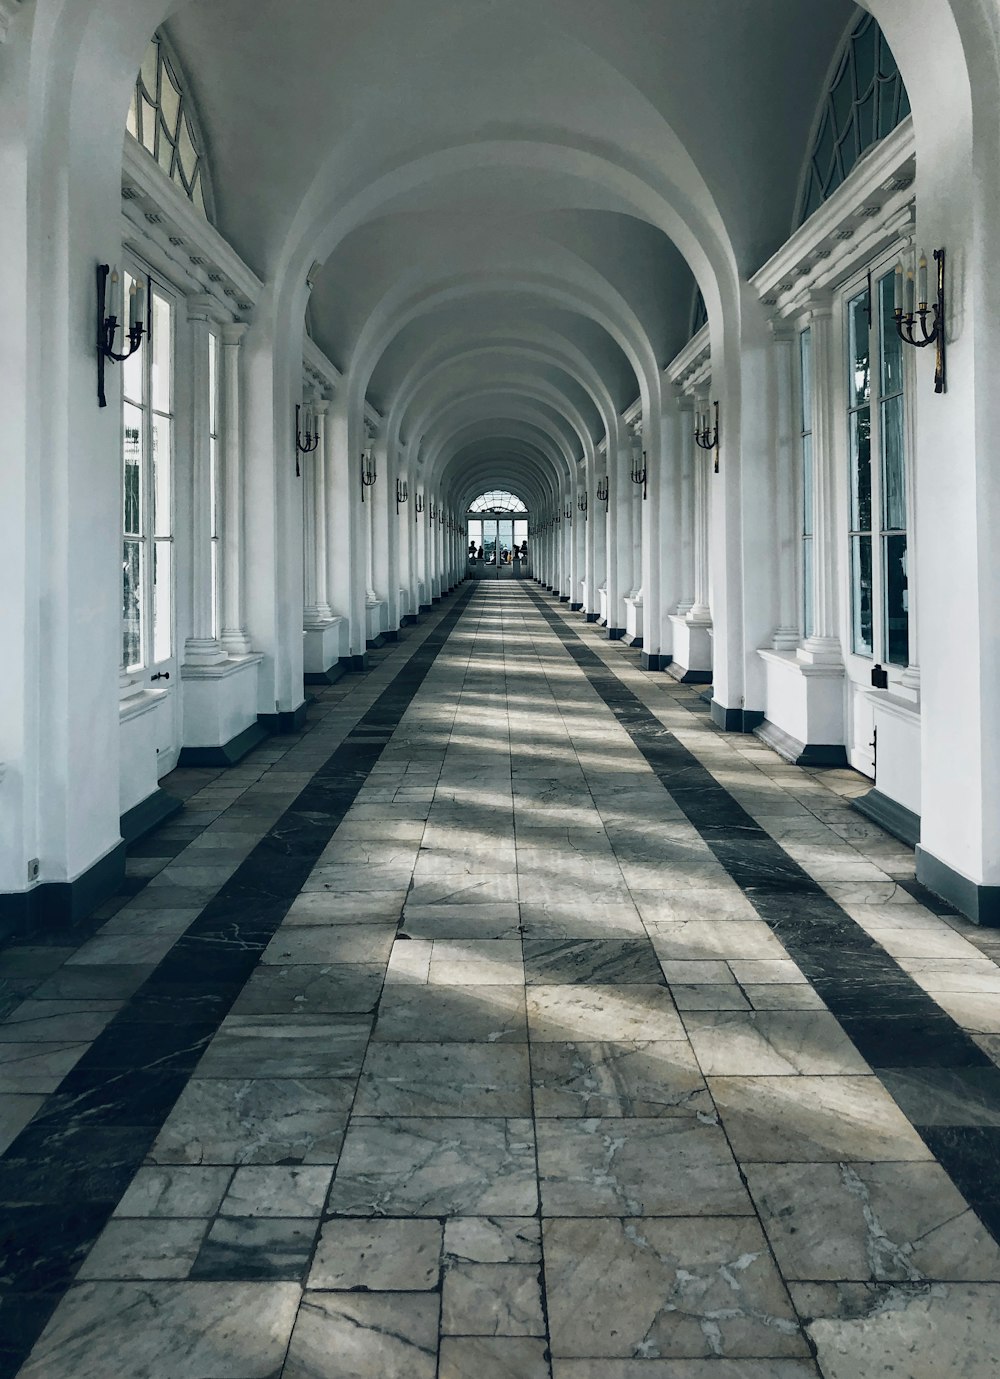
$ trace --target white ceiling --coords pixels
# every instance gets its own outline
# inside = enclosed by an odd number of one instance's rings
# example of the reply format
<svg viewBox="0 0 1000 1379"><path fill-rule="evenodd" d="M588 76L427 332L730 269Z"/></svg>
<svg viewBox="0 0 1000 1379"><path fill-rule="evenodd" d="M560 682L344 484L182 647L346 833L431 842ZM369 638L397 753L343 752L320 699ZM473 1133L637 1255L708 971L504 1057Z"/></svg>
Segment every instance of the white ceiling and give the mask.
<svg viewBox="0 0 1000 1379"><path fill-rule="evenodd" d="M686 340L695 279L681 251L641 205L633 186L656 186L684 224L709 226L737 272L750 273L788 237L815 114L837 46L857 7L843 0L371 0L190 0L166 26L200 111L213 175L218 228L265 279L303 252L323 261L308 310L313 337L414 448L430 434L450 475L497 471L482 487L504 486L511 467L541 472L548 462L534 436L579 455L606 430L602 407L622 410L639 395L643 359L660 370ZM708 237L696 229L686 245L689 258Z"/></svg>

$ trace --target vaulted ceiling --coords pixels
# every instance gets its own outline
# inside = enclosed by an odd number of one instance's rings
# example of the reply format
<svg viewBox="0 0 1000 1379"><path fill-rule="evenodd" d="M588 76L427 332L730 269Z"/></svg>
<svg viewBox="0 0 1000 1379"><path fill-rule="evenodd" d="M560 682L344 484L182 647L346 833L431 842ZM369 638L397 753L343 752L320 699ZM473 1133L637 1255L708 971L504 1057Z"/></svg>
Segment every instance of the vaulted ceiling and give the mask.
<svg viewBox="0 0 1000 1379"><path fill-rule="evenodd" d="M320 346L386 417L392 433L422 455L431 436L437 464L455 483L498 462L484 489L545 465L546 448L578 456L607 431L609 407L620 413L687 340L699 252L727 259L734 274L749 274L788 237L816 113L831 63L857 7L843 0L381 0L192 0L178 7L166 27L201 114L212 172L218 228L264 278L274 276L297 254L321 261L308 309L309 329Z"/></svg>

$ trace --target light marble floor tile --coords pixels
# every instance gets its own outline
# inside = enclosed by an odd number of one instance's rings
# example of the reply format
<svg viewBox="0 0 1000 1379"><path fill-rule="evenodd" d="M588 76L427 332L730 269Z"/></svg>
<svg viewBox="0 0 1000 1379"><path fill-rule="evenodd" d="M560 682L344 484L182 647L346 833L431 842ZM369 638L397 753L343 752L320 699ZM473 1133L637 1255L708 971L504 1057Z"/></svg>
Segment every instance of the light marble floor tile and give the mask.
<svg viewBox="0 0 1000 1379"><path fill-rule="evenodd" d="M442 1247L442 1225L438 1221L419 1219L358 1219L334 1218L322 1227L307 1285L311 1289L384 1291L403 1290L435 1290L440 1282Z"/></svg>
<svg viewBox="0 0 1000 1379"><path fill-rule="evenodd" d="M376 1041L521 1043L527 1039L524 990L518 985L475 986L459 985L409 986L398 982L387 989L381 1003L373 1037Z"/></svg>
<svg viewBox="0 0 1000 1379"><path fill-rule="evenodd" d="M207 1079L193 1078L182 1093L149 1152L154 1164L230 1164L253 1163L278 1164L291 1158L307 1163L336 1163L355 1089L354 1079L306 1079L280 1078Z"/></svg>
<svg viewBox="0 0 1000 1379"><path fill-rule="evenodd" d="M526 991L529 1032L531 1042L614 1041L657 1041L686 1039L683 1026L666 986L632 983L619 986L586 984L566 985L532 985Z"/></svg>
<svg viewBox="0 0 1000 1379"><path fill-rule="evenodd" d="M741 1163L760 1161L924 1161L933 1156L878 1079L871 1077L781 1077L709 1077L709 1086L726 1132Z"/></svg>
<svg viewBox="0 0 1000 1379"><path fill-rule="evenodd" d="M359 1116L529 1116L531 1112L531 1091L527 1050L523 1046L480 1043L372 1043L366 1058L353 1110Z"/></svg>
<svg viewBox="0 0 1000 1379"><path fill-rule="evenodd" d="M375 890L364 893L339 894L328 891L303 892L295 898L287 914L284 927L342 925L397 924L406 894L397 889L387 891Z"/></svg>
<svg viewBox="0 0 1000 1379"><path fill-rule="evenodd" d="M820 1379L818 1370L810 1360L773 1358L728 1360L723 1358L703 1359L644 1360L569 1360L556 1358L553 1363L553 1379Z"/></svg>
<svg viewBox="0 0 1000 1379"><path fill-rule="evenodd" d="M220 1209L222 1216L273 1217L299 1217L318 1216L323 1208L333 1172L332 1167L251 1165L237 1168Z"/></svg>
<svg viewBox="0 0 1000 1379"><path fill-rule="evenodd" d="M448 1262L444 1275L442 1295L442 1333L448 1335L473 1336L543 1336L545 1331L540 1284L540 1271L537 1264L474 1263L464 1262Z"/></svg>
<svg viewBox="0 0 1000 1379"><path fill-rule="evenodd" d="M124 1280L185 1279L194 1262L209 1224L206 1219L148 1219L111 1220L89 1253L77 1276L78 1280Z"/></svg>
<svg viewBox="0 0 1000 1379"><path fill-rule="evenodd" d="M88 1049L88 1043L65 1041L61 1042L0 1042L0 1094L41 1094L54 1092L62 1080Z"/></svg>
<svg viewBox="0 0 1000 1379"><path fill-rule="evenodd" d="M123 1357L127 1356L130 1379L270 1379L282 1364L299 1303L300 1287L291 1283L223 1283L212 1285L173 1282L84 1283L70 1289L20 1372L20 1379L103 1379L122 1372Z"/></svg>
<svg viewBox="0 0 1000 1379"><path fill-rule="evenodd" d="M115 1216L146 1218L173 1217L212 1217L217 1212L231 1180L233 1171L229 1166L179 1166L175 1167L144 1167L139 1169L115 1210Z"/></svg>
<svg viewBox="0 0 1000 1379"><path fill-rule="evenodd" d="M666 1220L548 1220L544 1222L545 1270L552 1348L555 1357L658 1359L669 1356L739 1358L808 1356L808 1349L756 1219L710 1218Z"/></svg>
<svg viewBox="0 0 1000 1379"><path fill-rule="evenodd" d="M511 901L484 905L468 904L451 906L446 904L423 906L406 903L403 915L403 930L412 937L433 940L444 939L467 940L510 940L519 938L519 906Z"/></svg>
<svg viewBox="0 0 1000 1379"><path fill-rule="evenodd" d="M684 1012L685 1027L701 1066L707 1076L739 1076L812 1074L838 1076L865 1073L868 1067L831 1014L824 1011L767 1011L746 1013L722 1011L718 1012Z"/></svg>
<svg viewBox="0 0 1000 1379"><path fill-rule="evenodd" d="M247 1016L231 1015L225 1020L197 1066L197 1078L231 1078L251 1075L257 1077L350 1078L358 1076L371 1028L371 1019L365 1015L261 1015Z"/></svg>
<svg viewBox="0 0 1000 1379"><path fill-rule="evenodd" d="M446 1256L452 1261L475 1263L539 1263L541 1259L541 1229L539 1219L500 1217L451 1218L446 1222L444 1242Z"/></svg>
<svg viewBox="0 0 1000 1379"><path fill-rule="evenodd" d="M615 1116L642 1117L712 1115L714 1108L691 1048L682 1041L626 1043L591 1042L535 1044L531 1057L535 1112L540 1117L576 1117Z"/></svg>
<svg viewBox="0 0 1000 1379"><path fill-rule="evenodd" d="M387 1215L446 1216L493 1215L532 1216L538 1207L534 1137L531 1121L478 1118L353 1118L328 1201L328 1211L350 1215Z"/></svg>
<svg viewBox="0 0 1000 1379"><path fill-rule="evenodd" d="M746 1011L752 1008L748 997L733 981L726 984L691 985L679 983L670 983L670 993L679 1011L684 1012L715 1011Z"/></svg>
<svg viewBox="0 0 1000 1379"><path fill-rule="evenodd" d="M346 1379L436 1379L439 1303L436 1293L377 1293L373 1294L308 1292L297 1317L281 1379L329 1379L337 1372ZM336 1370L331 1370L331 1358L336 1357Z"/></svg>
<svg viewBox="0 0 1000 1379"><path fill-rule="evenodd" d="M932 1163L816 1163L812 1164L749 1164L745 1170L753 1198L785 1279L820 1281L1000 1281L1000 1250L942 1169Z"/></svg>
<svg viewBox="0 0 1000 1379"><path fill-rule="evenodd" d="M786 956L782 946L763 922L724 916L713 920L704 918L665 922L646 922L649 936L661 961L729 959L781 959Z"/></svg>
<svg viewBox="0 0 1000 1379"><path fill-rule="evenodd" d="M40 1094L36 1095L10 1093L2 1093L0 1097L0 1154L3 1154L45 1102L45 1096Z"/></svg>
<svg viewBox="0 0 1000 1379"><path fill-rule="evenodd" d="M753 1210L726 1139L718 1124L690 1117L658 1119L538 1119L536 1125L542 1209L545 1216L613 1216L746 1215Z"/></svg>
<svg viewBox="0 0 1000 1379"><path fill-rule="evenodd" d="M261 958L262 964L287 965L364 964L386 963L396 934L394 925L380 924L345 924L334 926L283 927L271 941Z"/></svg>
<svg viewBox="0 0 1000 1379"><path fill-rule="evenodd" d="M384 969L381 964L313 964L307 965L276 964L258 967L231 1008L234 1016L329 1015L366 1014L375 1010L383 987Z"/></svg>
<svg viewBox="0 0 1000 1379"><path fill-rule="evenodd" d="M1000 1371L1000 1285L967 1283L948 1284L791 1284L792 1297L814 1345L824 1379L866 1379L896 1374L911 1379L994 1379Z"/></svg>
<svg viewBox="0 0 1000 1379"><path fill-rule="evenodd" d="M501 1337L444 1337L441 1343L438 1379L551 1379L545 1340L505 1336ZM646 1379L656 1379L651 1375Z"/></svg>

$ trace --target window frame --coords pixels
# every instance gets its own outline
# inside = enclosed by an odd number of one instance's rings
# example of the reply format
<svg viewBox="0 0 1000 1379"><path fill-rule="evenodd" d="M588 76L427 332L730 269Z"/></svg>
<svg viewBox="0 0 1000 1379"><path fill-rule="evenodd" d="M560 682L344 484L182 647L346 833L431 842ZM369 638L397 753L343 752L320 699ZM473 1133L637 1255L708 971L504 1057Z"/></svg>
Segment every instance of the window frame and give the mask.
<svg viewBox="0 0 1000 1379"><path fill-rule="evenodd" d="M907 568L913 569L914 522L913 517L913 423L914 361L909 350L900 345L901 387L884 391L882 338L886 325L894 329L890 314L887 322L880 317L879 286L887 279L890 292L901 246L889 247L844 282L838 294L842 341L838 395L838 454L843 458L839 468L846 485L843 506L845 539L838 544L844 553L844 649L852 680L864 683L875 665L883 666L891 684L900 682L912 663L915 615L911 596L906 602L906 658L890 660L890 628L886 603L887 587L888 541L901 536L906 540ZM860 408L852 407L850 380L852 368L850 306L865 292L870 293L868 336L869 358L869 466L870 472L869 523L866 529L854 525L854 461L851 416ZM886 525L886 404L901 397L902 510L906 525L902 528ZM855 644L855 596L853 540L866 536L870 539L871 599L871 652L857 648ZM906 592L912 591L912 579L906 576Z"/></svg>
<svg viewBox="0 0 1000 1379"><path fill-rule="evenodd" d="M174 556L176 492L177 362L177 295L160 281L150 282L149 318L154 321L153 347L145 337L131 369L127 360L123 368L120 407L120 523L124 577L127 545L136 547L139 565L138 660L128 661L126 649L125 585L122 591L122 639L120 657L121 670L131 682L147 678L176 662L176 573ZM141 441L137 494L138 519L135 532L126 531L126 477L125 422L130 408L140 414ZM152 372L164 325L153 318L156 298L165 303L169 312L168 367L169 393L167 410L158 405ZM161 522L163 511L162 493L158 503L154 437L157 417L166 422L166 522ZM128 277L149 283L149 267L130 251L123 255L123 291ZM157 564L161 550L166 553L165 628L157 601ZM137 400L128 390L137 368L141 370L141 399ZM165 633L166 645L159 639Z"/></svg>

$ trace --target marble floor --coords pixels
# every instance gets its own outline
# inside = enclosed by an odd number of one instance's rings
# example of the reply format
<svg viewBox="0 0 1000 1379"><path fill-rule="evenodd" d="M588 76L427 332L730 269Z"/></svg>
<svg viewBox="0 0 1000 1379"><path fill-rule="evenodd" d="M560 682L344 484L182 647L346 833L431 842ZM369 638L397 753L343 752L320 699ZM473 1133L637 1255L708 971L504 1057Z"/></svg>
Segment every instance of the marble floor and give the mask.
<svg viewBox="0 0 1000 1379"><path fill-rule="evenodd" d="M357 675L317 694L303 734L271 740L235 769L178 771L166 785L187 799L177 819L130 850L126 888L82 929L0 949L0 1379L735 1379L997 1379L1000 1356L1000 936L972 928L914 882L912 854L849 808L867 783L851 772L793 769L754 738L718 733L697 690L640 669L637 658L524 581L466 584Z"/></svg>

